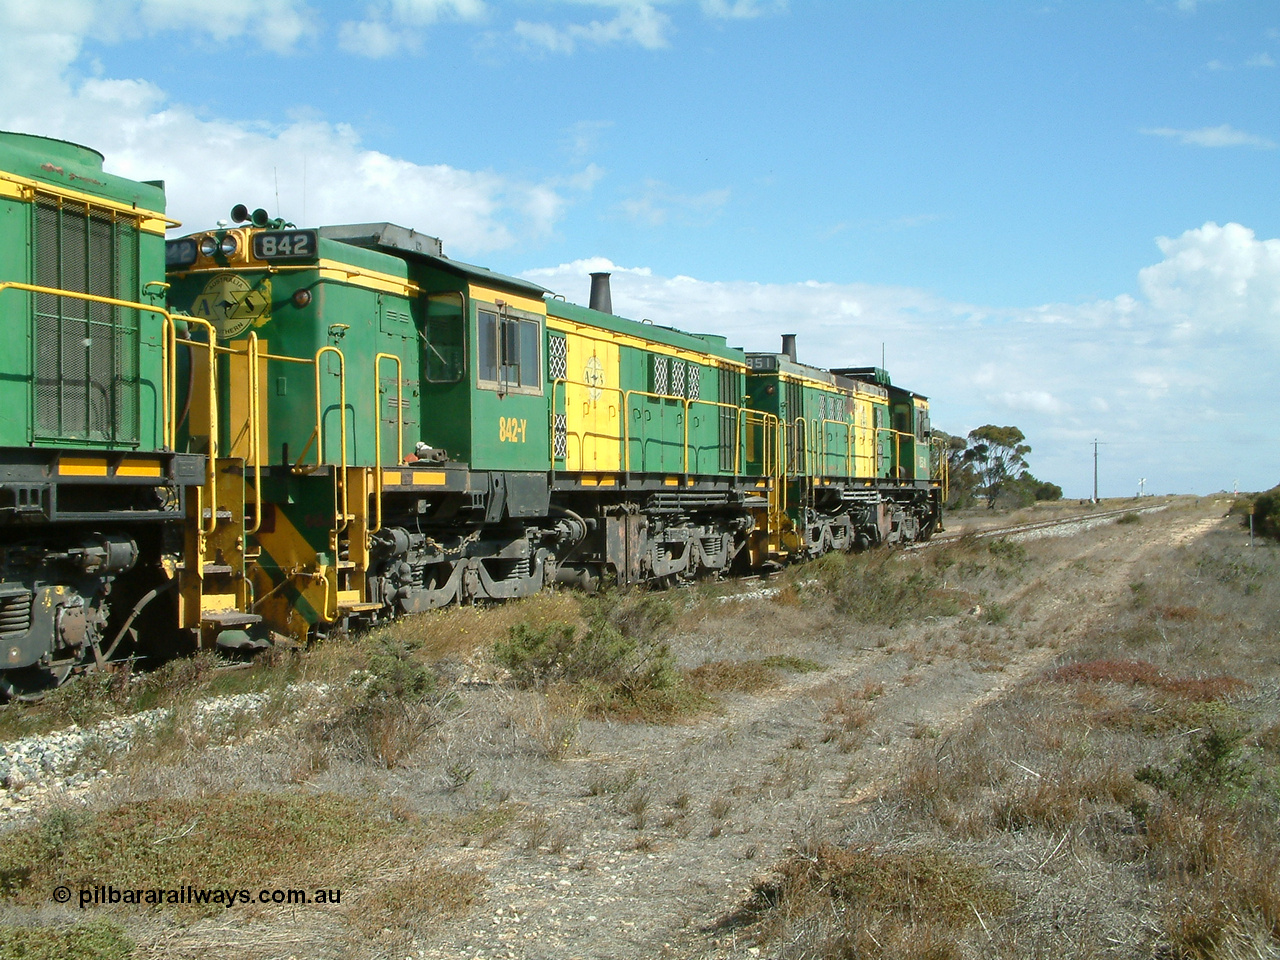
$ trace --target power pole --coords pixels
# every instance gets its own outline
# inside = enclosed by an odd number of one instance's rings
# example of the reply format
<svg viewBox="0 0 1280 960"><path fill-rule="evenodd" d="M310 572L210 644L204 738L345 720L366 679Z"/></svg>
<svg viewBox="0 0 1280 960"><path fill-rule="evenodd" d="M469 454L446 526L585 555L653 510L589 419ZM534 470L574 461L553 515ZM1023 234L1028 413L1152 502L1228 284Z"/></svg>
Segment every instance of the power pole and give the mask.
<svg viewBox="0 0 1280 960"><path fill-rule="evenodd" d="M1093 479L1093 503L1098 503L1098 439L1093 440L1093 464L1094 468Z"/></svg>

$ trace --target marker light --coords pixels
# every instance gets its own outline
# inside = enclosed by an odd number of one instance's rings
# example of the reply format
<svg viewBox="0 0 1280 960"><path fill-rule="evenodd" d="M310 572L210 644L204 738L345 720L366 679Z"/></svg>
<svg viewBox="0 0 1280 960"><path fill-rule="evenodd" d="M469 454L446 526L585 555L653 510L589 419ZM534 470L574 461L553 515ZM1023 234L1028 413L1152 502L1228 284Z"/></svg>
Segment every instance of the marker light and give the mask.
<svg viewBox="0 0 1280 960"><path fill-rule="evenodd" d="M296 307L303 308L309 305L312 299L312 293L307 289L298 289L292 296L292 301Z"/></svg>

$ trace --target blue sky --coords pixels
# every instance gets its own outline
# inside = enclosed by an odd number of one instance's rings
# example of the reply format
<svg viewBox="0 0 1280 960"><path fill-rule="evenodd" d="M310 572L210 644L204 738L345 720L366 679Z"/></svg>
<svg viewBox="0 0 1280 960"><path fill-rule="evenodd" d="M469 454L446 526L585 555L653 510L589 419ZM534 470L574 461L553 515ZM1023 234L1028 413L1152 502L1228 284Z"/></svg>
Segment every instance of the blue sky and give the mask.
<svg viewBox="0 0 1280 960"><path fill-rule="evenodd" d="M1280 481L1280 199L1280 6L1227 0L1150 0L1130 3L808 2L804 0L394 0L334 4L309 0L52 0L39 4L0 0L0 127L74 139L102 150L113 172L168 181L171 212L196 229L243 200L307 223L390 219L441 237L450 255L535 279L573 299L585 300L589 268L613 268L617 312L726 335L750 349L774 349L780 332L799 333L801 359L825 366L878 361L882 342L894 379L933 397L936 425L959 434L987 422L1018 424L1029 436L1033 472L1080 497L1092 489L1091 439L1103 439L1101 493L1187 491L1268 487Z"/></svg>

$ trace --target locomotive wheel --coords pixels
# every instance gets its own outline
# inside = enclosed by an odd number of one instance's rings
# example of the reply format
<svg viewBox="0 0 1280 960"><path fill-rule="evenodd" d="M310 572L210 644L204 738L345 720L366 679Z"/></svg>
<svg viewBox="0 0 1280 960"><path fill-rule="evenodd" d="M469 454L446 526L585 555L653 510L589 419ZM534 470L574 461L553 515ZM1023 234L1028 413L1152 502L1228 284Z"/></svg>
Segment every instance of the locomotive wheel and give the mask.
<svg viewBox="0 0 1280 960"><path fill-rule="evenodd" d="M35 702L41 699L52 690L62 685L75 671L78 662L69 660L58 662L47 667L32 666L16 670L4 671L0 676L0 696L9 701Z"/></svg>

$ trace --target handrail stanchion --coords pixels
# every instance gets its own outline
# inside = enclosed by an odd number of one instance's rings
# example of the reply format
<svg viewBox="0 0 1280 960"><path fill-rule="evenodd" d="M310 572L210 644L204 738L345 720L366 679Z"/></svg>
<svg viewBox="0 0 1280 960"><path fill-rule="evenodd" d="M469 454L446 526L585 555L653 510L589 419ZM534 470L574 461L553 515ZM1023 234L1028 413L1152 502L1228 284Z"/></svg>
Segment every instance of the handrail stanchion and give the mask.
<svg viewBox="0 0 1280 960"><path fill-rule="evenodd" d="M253 524L245 530L245 534L255 534L260 530L262 515L261 475L261 447L260 424L261 415L259 387L259 369L258 338L256 332L251 331L248 336L247 357L249 388L249 415L250 419L249 438L250 459L253 463L255 500L255 511Z"/></svg>
<svg viewBox="0 0 1280 960"><path fill-rule="evenodd" d="M394 361L396 367L397 453L396 465L402 464L404 459L403 446L403 370L401 358L395 354L380 352L375 354L374 364L375 470L373 490L375 502L375 522L367 533L372 534L381 530L383 518L383 501L384 482L382 452L380 384L379 377L381 360L388 359Z"/></svg>
<svg viewBox="0 0 1280 960"><path fill-rule="evenodd" d="M335 481L335 534L345 530L348 523L348 509L346 479L347 461L347 443L345 373L345 357L339 348L326 344L317 350L315 356L315 375L317 442L317 468L324 464L324 435L322 413L320 357L327 353L334 353L338 359L340 431L341 452L340 461L341 472Z"/></svg>

